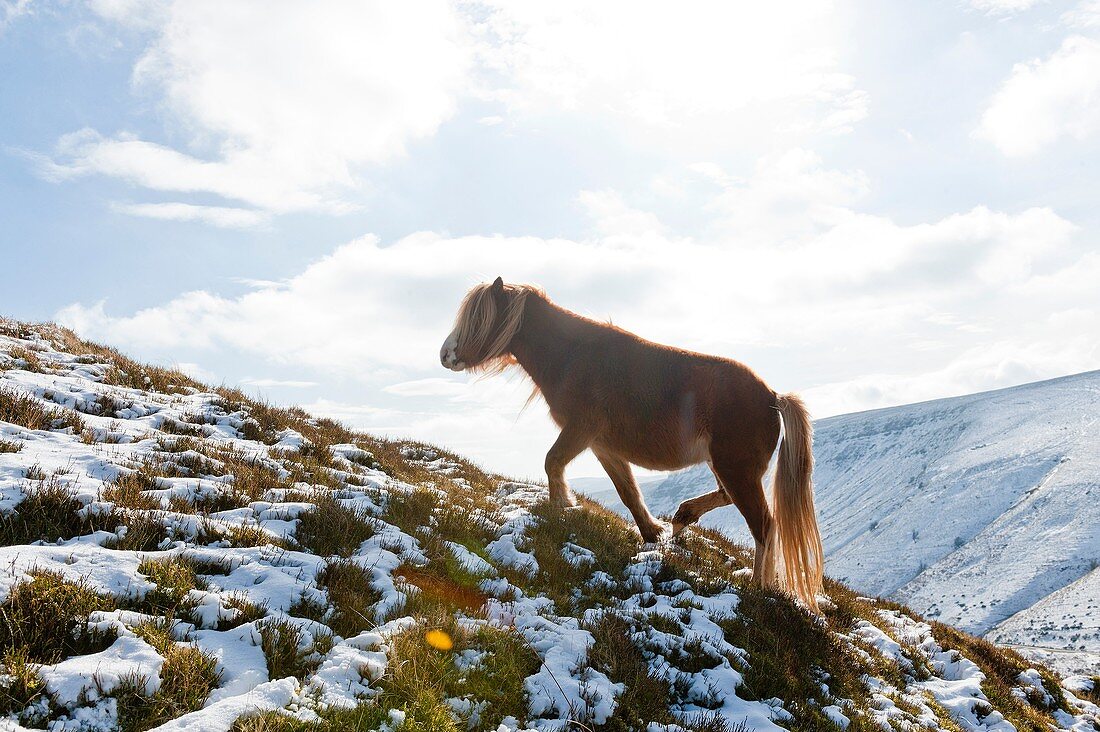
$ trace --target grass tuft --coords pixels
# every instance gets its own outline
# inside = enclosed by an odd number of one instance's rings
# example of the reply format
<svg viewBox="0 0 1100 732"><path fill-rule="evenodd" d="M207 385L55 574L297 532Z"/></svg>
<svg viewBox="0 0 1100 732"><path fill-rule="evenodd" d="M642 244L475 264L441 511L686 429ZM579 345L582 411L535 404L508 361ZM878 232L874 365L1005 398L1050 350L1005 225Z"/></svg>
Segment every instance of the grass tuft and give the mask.
<svg viewBox="0 0 1100 732"><path fill-rule="evenodd" d="M160 672L161 684L158 690L150 696L144 693L145 685L136 679L113 692L117 704L120 729L142 731L151 729L192 711L201 709L210 694L221 683L216 660L192 644L176 642L171 635L172 619L166 618L160 621L147 622L135 627L133 631L158 651L165 659Z"/></svg>
<svg viewBox="0 0 1100 732"><path fill-rule="evenodd" d="M145 495L144 491L154 490L158 488L156 477L149 472L141 470L119 474L110 480L105 482L101 493L102 499L121 507L135 509L156 509L161 507L158 499Z"/></svg>
<svg viewBox="0 0 1100 732"><path fill-rule="evenodd" d="M381 594L371 585L369 573L351 560L335 560L329 562L317 577L318 586L325 589L335 612L327 623L335 633L345 638L350 638L365 630L369 630L376 626L373 606L381 599Z"/></svg>
<svg viewBox="0 0 1100 732"><path fill-rule="evenodd" d="M196 573L194 566L186 558L177 556L168 559L156 560L143 560L138 567L138 571L156 585L148 592L138 605L143 611L152 614L176 616L188 616L195 604L188 596L192 589L205 589L205 582Z"/></svg>
<svg viewBox="0 0 1100 732"><path fill-rule="evenodd" d="M33 474L42 476L38 486L23 488L26 497L16 507L14 511L0 515L0 547L27 544L37 541L54 542L83 535L111 523L111 517L90 517L79 513L82 507L71 488L63 482L58 475L47 476L39 470ZM32 475L33 465L26 475Z"/></svg>
<svg viewBox="0 0 1100 732"><path fill-rule="evenodd" d="M261 647L267 661L269 678L275 680L292 676L303 680L316 669L325 653L332 647L332 636L313 636L313 643L306 643L306 635L298 625L288 620L278 620L272 619L260 624Z"/></svg>
<svg viewBox="0 0 1100 732"><path fill-rule="evenodd" d="M374 702L367 702L351 709L332 707L319 712L319 721L303 721L292 717L285 713L276 711L239 719L233 725L230 732L344 732L348 730L370 730L383 729L388 716L385 710ZM393 732L404 732L404 728L397 728Z"/></svg>
<svg viewBox="0 0 1100 732"><path fill-rule="evenodd" d="M995 708L1019 730L1046 730L1054 720L1051 714L1057 710L1070 712L1071 708L1056 677L1048 670L1026 660L1013 650L995 645L985 640L968 635L952 627L933 621L931 625L934 639L944 648L957 651L978 665L986 677L982 684L982 690ZM1037 668L1042 678L1043 687L1053 701L1048 704L1042 694L1032 687L1024 688L1024 700L1012 691L1014 687L1020 687L1019 674L1031 668Z"/></svg>
<svg viewBox="0 0 1100 732"><path fill-rule="evenodd" d="M383 690L379 700L384 707L402 710L407 715L404 730L426 730L495 729L506 716L524 720L528 711L523 679L539 669L540 659L516 634L487 625L474 630L459 626L453 616L445 613L390 638L388 652L391 657L401 659L400 663L390 665L380 684ZM455 697L483 703L476 719L457 719L444 700ZM452 650L439 650L427 642L427 630L442 630L454 641ZM460 669L455 663L456 654L472 649L480 652L482 660L471 667Z"/></svg>
<svg viewBox="0 0 1100 732"><path fill-rule="evenodd" d="M0 421L21 425L30 430L46 430L71 428L73 432L78 434L83 431L85 425L80 416L72 410L47 406L34 397L8 389L0 389Z"/></svg>
<svg viewBox="0 0 1100 732"><path fill-rule="evenodd" d="M586 585L594 570L599 569L614 577L621 577L626 567L640 549L641 541L638 535L617 516L603 509L559 509L544 501L531 509L536 522L526 530L526 550L534 554L539 564L539 572L528 584L534 589L549 596L562 612L578 612L606 604L611 597L608 592L627 592L625 588L610 589L603 587L593 588ZM597 560L592 564L574 564L565 558L561 549L569 541L593 552Z"/></svg>
<svg viewBox="0 0 1100 732"><path fill-rule="evenodd" d="M786 596L751 585L740 588L740 602L735 616L719 622L729 643L748 651L749 667L744 670L744 683L738 694L749 699L779 698L787 701L786 708L795 716L796 729L830 729L831 722L819 708L834 703L833 697L851 699L858 704L867 702L869 693L862 679L861 664L851 647L841 642L828 624ZM823 693L822 682L828 678L829 694Z"/></svg>
<svg viewBox="0 0 1100 732"><path fill-rule="evenodd" d="M113 631L100 631L89 624L89 615L96 610L112 610L117 605L113 599L97 592L85 584L68 581L59 573L48 571L31 572L31 578L15 585L0 608L0 648L22 654L26 661L37 663L55 663L71 655L81 655L104 650L115 638Z"/></svg>
<svg viewBox="0 0 1100 732"><path fill-rule="evenodd" d="M364 510L347 507L333 496L329 490L316 490L309 494L308 500L314 504L314 508L300 516L295 536L298 543L315 555L348 557L358 549L361 544L375 533L372 524L372 517Z"/></svg>
<svg viewBox="0 0 1100 732"><path fill-rule="evenodd" d="M39 717L48 716L48 710L51 702L45 684L38 673L36 664L31 662L27 647L8 647L0 660L0 715L8 717L14 716L21 723L30 726L44 726L46 720ZM45 702L45 711L40 707Z"/></svg>
<svg viewBox="0 0 1100 732"><path fill-rule="evenodd" d="M434 511L440 505L440 495L435 491L427 488L419 487L411 491L392 491L387 494L382 519L388 523L395 525L403 531L410 534L415 533L417 528L428 525Z"/></svg>

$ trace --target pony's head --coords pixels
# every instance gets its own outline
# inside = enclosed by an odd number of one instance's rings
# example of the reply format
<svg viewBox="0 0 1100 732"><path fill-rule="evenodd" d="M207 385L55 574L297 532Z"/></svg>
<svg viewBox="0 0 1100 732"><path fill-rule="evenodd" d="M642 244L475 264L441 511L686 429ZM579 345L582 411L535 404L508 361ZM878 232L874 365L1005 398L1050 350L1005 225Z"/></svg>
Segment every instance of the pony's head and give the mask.
<svg viewBox="0 0 1100 732"><path fill-rule="evenodd" d="M506 285L499 276L494 282L478 284L469 291L461 303L453 329L441 348L440 359L443 366L454 371L474 370L500 371L515 362L510 352L510 345L522 322L526 297L537 289L528 285Z"/></svg>

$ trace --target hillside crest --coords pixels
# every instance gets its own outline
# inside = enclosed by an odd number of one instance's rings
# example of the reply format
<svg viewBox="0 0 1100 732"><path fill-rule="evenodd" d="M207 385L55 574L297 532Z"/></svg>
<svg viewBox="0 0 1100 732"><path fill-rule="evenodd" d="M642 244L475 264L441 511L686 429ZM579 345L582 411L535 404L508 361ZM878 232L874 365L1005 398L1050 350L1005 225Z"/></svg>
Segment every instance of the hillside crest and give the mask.
<svg viewBox="0 0 1100 732"><path fill-rule="evenodd" d="M0 320L0 714L0 729L276 731L291 730L699 730L1100 730L1096 678L1061 679L1014 654L884 600L865 597L829 580L821 616L749 584L751 553L714 531L690 529L677 545L642 545L632 527L592 502L562 513L548 505L544 487L507 480L437 446L367 436L295 408L277 408L232 389L207 387L174 370L146 366L55 326Z"/></svg>

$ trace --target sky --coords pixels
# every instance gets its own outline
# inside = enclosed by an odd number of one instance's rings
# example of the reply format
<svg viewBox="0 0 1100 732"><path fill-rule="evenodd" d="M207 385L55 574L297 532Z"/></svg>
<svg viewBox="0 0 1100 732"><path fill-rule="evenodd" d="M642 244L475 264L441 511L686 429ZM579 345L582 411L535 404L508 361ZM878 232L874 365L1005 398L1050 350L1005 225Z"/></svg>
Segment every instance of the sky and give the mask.
<svg viewBox="0 0 1100 732"><path fill-rule="evenodd" d="M492 277L539 284L562 306L662 342L745 361L777 390L802 392L816 417L997 388L1100 367L1100 0L996 0L745 3L703 2L288 2L276 0L0 0L0 314L26 320L53 320L138 357L373 431L440 443L510 476L537 478L556 430L521 374L484 379L443 370L437 356L465 290ZM600 467L586 454L568 472L596 476Z"/></svg>

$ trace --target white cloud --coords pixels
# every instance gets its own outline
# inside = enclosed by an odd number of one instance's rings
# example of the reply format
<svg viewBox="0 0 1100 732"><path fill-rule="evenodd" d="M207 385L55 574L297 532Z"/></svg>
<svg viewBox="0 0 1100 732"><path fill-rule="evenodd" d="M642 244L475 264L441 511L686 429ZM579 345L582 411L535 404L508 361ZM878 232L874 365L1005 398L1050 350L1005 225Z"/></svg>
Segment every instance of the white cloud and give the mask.
<svg viewBox="0 0 1100 732"><path fill-rule="evenodd" d="M576 0L548 3L519 3L489 0L483 54L490 69L503 72L504 80L493 79L484 90L487 97L499 99L521 114L556 114L569 109L626 121L622 131L632 135L641 124L651 132L664 131L667 141L693 142L687 135L709 130L708 142L767 130L844 132L867 114L867 97L838 66L841 33L832 1L804 0L790 4L682 2L673 6L622 1L593 3Z"/></svg>
<svg viewBox="0 0 1100 732"><path fill-rule="evenodd" d="M197 205L181 203L151 203L133 204L115 202L111 206L112 210L129 215L163 220L184 221L197 221L223 228L246 229L262 227L268 224L270 217L266 212L249 209Z"/></svg>
<svg viewBox="0 0 1100 732"><path fill-rule="evenodd" d="M616 323L657 340L748 360L784 390L816 386L815 399L828 411L999 385L1014 378L1049 376L1088 366L1097 353L1077 344L1080 316L1047 319L1049 314L1100 311L1100 296L1089 283L1100 262L1076 241L1076 227L1047 208L1008 213L979 207L927 223L907 225L853 208L867 184L860 173L826 170L814 156L795 151L763 162L753 178L718 190L711 204L716 222L703 239L675 235L647 212L634 210L615 192L585 193L580 197L597 219L591 237L580 240L416 234L385 244L370 236L348 243L290 279L232 297L197 291L128 315L108 314L103 303L69 306L56 319L97 340L146 349L231 349L318 374L336 374L397 397L430 396L463 400L467 416L489 409L480 384L470 393L439 375L438 350L463 292L471 283L501 274L509 281L537 281L562 305L596 317L613 316ZM371 414L392 428L405 413ZM988 359L978 368L961 367L972 352ZM507 404L514 411L527 395L521 386ZM717 180L729 180L721 170L702 166ZM759 240L758 231L774 232L774 239Z"/></svg>
<svg viewBox="0 0 1100 732"><path fill-rule="evenodd" d="M383 392L406 397L455 397L468 392L468 383L443 378L433 377L395 383L383 388Z"/></svg>
<svg viewBox="0 0 1100 732"><path fill-rule="evenodd" d="M1061 20L1065 25L1076 28L1093 28L1100 27L1100 0L1083 0L1077 6L1061 15Z"/></svg>
<svg viewBox="0 0 1100 732"><path fill-rule="evenodd" d="M106 174L164 191L205 191L274 211L313 209L346 211L345 193L362 185L355 174L358 166L385 162L403 154L409 143L430 135L454 113L470 61L464 23L453 7L441 0L412 4L344 0L326 3L322 8L290 2L191 0L140 4L129 0L99 0L91 6L106 19L152 33L152 40L132 72L135 89L150 91L166 115L169 129L187 138L185 150L121 134L106 136L88 130L60 142L54 175Z"/></svg>
<svg viewBox="0 0 1100 732"><path fill-rule="evenodd" d="M1063 137L1086 141L1100 132L1100 41L1080 36L1068 37L1049 58L1015 65L1011 74L993 97L974 134L991 142L1005 155L1016 157L1032 155Z"/></svg>
<svg viewBox="0 0 1100 732"><path fill-rule="evenodd" d="M241 379L240 383L249 386L264 388L311 388L318 385L316 381L294 380L286 380L267 378L250 378Z"/></svg>
<svg viewBox="0 0 1100 732"><path fill-rule="evenodd" d="M83 129L62 137L51 157L37 156L39 171L55 181L97 173L163 192L215 194L231 202L274 213L308 210L339 214L354 209L367 189L364 172L401 156L412 142L432 136L470 98L507 108L510 131L519 119L537 126L547 117L569 115L667 149L787 145L816 135L846 132L867 114L868 99L838 62L844 38L830 0L799 0L795 5L680 3L672 19L669 7L628 2L525 4L498 1L397 3L334 0L321 6L251 0L228 4L211 0L88 0L91 9L108 24L134 31L148 43L131 73L134 91L148 95L164 121L165 140L126 132ZM491 128L505 121L503 114L486 114L477 121ZM218 226L225 217L211 215L201 219Z"/></svg>
<svg viewBox="0 0 1100 732"><path fill-rule="evenodd" d="M216 375L212 372L193 362L175 363L175 368L190 377L204 383L210 384L216 382Z"/></svg>
<svg viewBox="0 0 1100 732"><path fill-rule="evenodd" d="M989 15L1002 16L1009 16L1017 14L1030 9L1045 2L1047 0L970 0L970 6Z"/></svg>
<svg viewBox="0 0 1100 732"><path fill-rule="evenodd" d="M21 16L30 15L33 11L32 4L32 0L3 0L0 4L0 33L3 33L11 23Z"/></svg>

